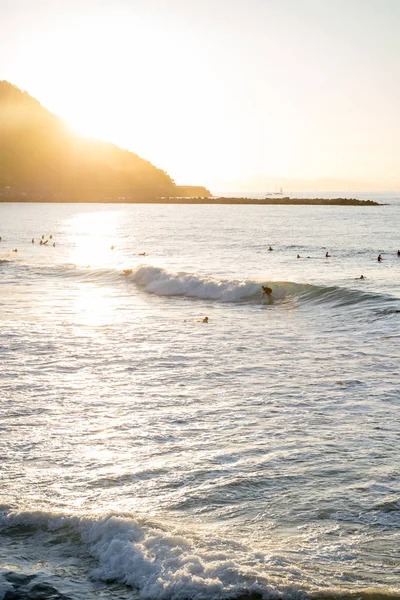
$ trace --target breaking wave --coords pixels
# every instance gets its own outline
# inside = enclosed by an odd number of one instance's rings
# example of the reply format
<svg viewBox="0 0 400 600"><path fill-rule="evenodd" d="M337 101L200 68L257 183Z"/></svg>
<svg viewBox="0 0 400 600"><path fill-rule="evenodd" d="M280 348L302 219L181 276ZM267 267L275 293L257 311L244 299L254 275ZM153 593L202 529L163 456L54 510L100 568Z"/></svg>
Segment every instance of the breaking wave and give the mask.
<svg viewBox="0 0 400 600"><path fill-rule="evenodd" d="M211 276L181 272L177 273L170 272L160 267L146 266L142 265L132 270L128 269L124 271L124 275L146 292L162 296L181 296L230 303L269 303L277 301L326 303L337 306L346 306L369 302L375 305L378 300L394 301L390 297L337 286L320 286L304 283L287 282L270 280L264 281L215 278ZM266 285L272 289L271 297L266 297L261 288L262 285Z"/></svg>
<svg viewBox="0 0 400 600"><path fill-rule="evenodd" d="M242 545L211 536L202 538L193 534L187 535L153 522L114 514L96 517L66 515L61 513L17 511L4 508L0 514L0 535L17 539L20 553L25 542L33 547L37 553L41 552L40 546L47 548L48 552L65 556L67 546L73 557L90 558L86 579L111 585L117 583L137 589L139 598L149 600L224 600L233 598L247 600L275 599L296 600L323 598L395 599L399 597L397 590L338 590L316 585L313 577L304 572L300 574L298 568L283 558L250 551ZM69 598L55 588L63 588L59 575L47 572L47 579L43 580L43 572L31 568L28 573L3 568L0 572L0 598ZM71 597L88 597L78 593ZM41 596L34 595L41 590ZM12 564L10 556L7 564Z"/></svg>
<svg viewBox="0 0 400 600"><path fill-rule="evenodd" d="M14 263L22 277L35 277L35 280L42 275L65 279L75 279L82 282L100 285L120 285L121 281L130 282L145 292L164 297L174 296L228 303L267 304L288 304L295 305L304 303L325 304L337 307L354 306L359 304L368 305L384 314L398 312L394 303L398 301L395 297L348 287L318 285L285 281L219 278L204 274L183 272L172 272L160 267L140 265L132 269L99 268L79 267L73 264L40 267L34 265ZM262 291L262 284L272 288L272 294L267 297Z"/></svg>
<svg viewBox="0 0 400 600"><path fill-rule="evenodd" d="M282 589L270 584L267 579L254 569L236 563L233 552L220 540L207 539L207 543L194 537L189 537L179 532L169 531L157 524L114 515L96 518L67 516L61 514L42 512L22 512L4 511L0 518L0 532L7 535L17 535L21 541L23 534L31 540L37 540L48 545L70 544L72 539L79 547L79 553L85 552L98 563L87 575L92 579L109 583L118 582L139 590L140 598L159 600L195 599L200 600L246 597L256 594L265 598L278 598L297 599L306 598L307 594L300 590L293 589L288 585L282 585ZM4 580L1 587L10 589L10 573L3 573Z"/></svg>

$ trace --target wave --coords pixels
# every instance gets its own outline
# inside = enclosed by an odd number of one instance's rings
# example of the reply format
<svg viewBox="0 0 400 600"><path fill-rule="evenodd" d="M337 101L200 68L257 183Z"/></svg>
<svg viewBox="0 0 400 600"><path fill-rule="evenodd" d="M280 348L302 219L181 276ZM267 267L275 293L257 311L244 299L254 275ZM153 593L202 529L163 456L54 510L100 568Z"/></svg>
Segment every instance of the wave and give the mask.
<svg viewBox="0 0 400 600"><path fill-rule="evenodd" d="M187 600L192 598L197 600L234 598L256 594L265 598L284 598L299 600L308 598L305 592L285 586L280 589L270 585L266 579L258 574L237 564L227 548L217 539L206 545L179 532L167 530L159 524L129 518L125 516L109 515L97 518L72 516L45 512L21 512L6 510L0 516L0 533L15 534L21 540L24 534L32 540L36 537L47 545L53 545L56 538L58 544L69 543L74 539L88 554L98 562L90 574L90 578L110 583L119 582L139 590L141 598L157 600Z"/></svg>
<svg viewBox="0 0 400 600"><path fill-rule="evenodd" d="M19 511L4 507L0 514L0 535L17 538L20 553L24 541L33 545L38 553L40 544L48 548L51 553L63 552L62 545L75 545L74 556L87 556L96 561L87 575L90 580L127 585L139 591L139 598L149 600L220 600L238 598L249 600L273 599L301 600L321 598L338 598L399 599L398 590L337 590L326 587L326 582L317 589L312 574L304 572L299 575L299 568L280 556L250 552L242 545L208 535L203 539L193 534L187 535L154 522L113 514L95 517L66 515L62 513ZM38 586L37 575L32 568L26 576L22 572L3 571L0 575L0 598L6 597L7 592L16 593L16 589L20 587L18 598L30 598L29 586ZM42 581L39 585L46 586L54 592L52 586L60 580L59 576L49 580L51 584ZM41 598L60 596L42 594ZM10 556L7 564L12 564Z"/></svg>
<svg viewBox="0 0 400 600"><path fill-rule="evenodd" d="M327 304L336 307L343 307L361 304L364 306L369 303L374 309L379 309L383 315L399 311L392 305L397 299L388 295L364 291L359 289L337 286L329 286L283 281L221 278L196 273L174 272L162 268L149 265L140 265L132 269L99 268L79 267L73 264L40 267L27 264L19 264L20 275L39 277L43 275L52 277L77 279L82 282L100 285L118 285L123 281L129 281L145 292L164 297L172 296L214 301L224 303L238 303L274 305L288 304L293 305L306 303ZM262 290L263 285L272 288L272 294L267 297Z"/></svg>
<svg viewBox="0 0 400 600"><path fill-rule="evenodd" d="M384 300L395 300L390 297L337 286L320 286L311 284L268 280L264 281L231 279L221 279L205 275L187 273L183 272L173 273L162 268L145 265L141 265L135 269L128 269L123 271L124 275L145 291L160 296L181 296L230 303L245 303L268 304L278 301L326 303L340 307L368 302L375 304ZM268 298L262 291L262 284L272 288L272 294Z"/></svg>

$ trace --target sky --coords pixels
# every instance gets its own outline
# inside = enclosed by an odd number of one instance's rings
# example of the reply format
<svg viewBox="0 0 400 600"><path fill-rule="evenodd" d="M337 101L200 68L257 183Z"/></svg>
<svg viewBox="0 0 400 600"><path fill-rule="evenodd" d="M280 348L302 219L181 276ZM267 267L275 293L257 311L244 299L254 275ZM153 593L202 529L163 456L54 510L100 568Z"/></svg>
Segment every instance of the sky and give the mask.
<svg viewBox="0 0 400 600"><path fill-rule="evenodd" d="M288 189L400 189L400 0L0 0L0 80L7 80L33 95L47 108L66 119L77 133L110 141L132 151L168 172L178 184L205 185L214 192L241 190L267 193L281 186Z"/></svg>

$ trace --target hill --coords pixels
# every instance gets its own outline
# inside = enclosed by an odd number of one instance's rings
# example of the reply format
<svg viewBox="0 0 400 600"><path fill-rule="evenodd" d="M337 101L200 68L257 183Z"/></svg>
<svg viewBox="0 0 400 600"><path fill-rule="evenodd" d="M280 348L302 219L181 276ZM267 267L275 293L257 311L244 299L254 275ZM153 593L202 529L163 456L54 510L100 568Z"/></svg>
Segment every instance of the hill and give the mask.
<svg viewBox="0 0 400 600"><path fill-rule="evenodd" d="M0 197L11 200L21 198L35 200L41 199L49 201L78 201L115 200L121 197L137 199L143 197L182 196L182 191L190 195L190 187L177 186L168 174L132 152L121 149L110 143L82 138L70 132L63 120L46 109L35 99L15 86L5 81L0 81ZM201 189L205 195L211 195L205 188L193 188L193 195L198 195Z"/></svg>

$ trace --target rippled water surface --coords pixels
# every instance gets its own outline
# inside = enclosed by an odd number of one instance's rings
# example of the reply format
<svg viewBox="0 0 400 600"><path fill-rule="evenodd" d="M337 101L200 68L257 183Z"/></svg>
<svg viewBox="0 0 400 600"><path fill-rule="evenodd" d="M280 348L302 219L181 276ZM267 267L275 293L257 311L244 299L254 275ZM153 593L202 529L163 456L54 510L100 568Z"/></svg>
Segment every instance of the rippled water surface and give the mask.
<svg viewBox="0 0 400 600"><path fill-rule="evenodd" d="M0 204L0 341L1 431L0 598L84 598L215 599L260 594L264 597L400 595L400 389L399 379L400 317L399 196L376 194L385 207ZM261 285L272 287L271 297L262 294Z"/></svg>

